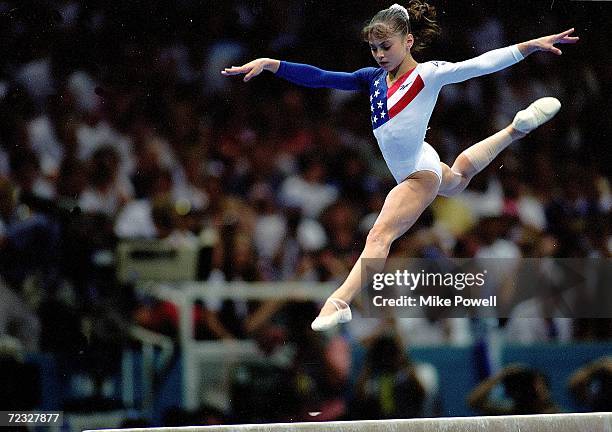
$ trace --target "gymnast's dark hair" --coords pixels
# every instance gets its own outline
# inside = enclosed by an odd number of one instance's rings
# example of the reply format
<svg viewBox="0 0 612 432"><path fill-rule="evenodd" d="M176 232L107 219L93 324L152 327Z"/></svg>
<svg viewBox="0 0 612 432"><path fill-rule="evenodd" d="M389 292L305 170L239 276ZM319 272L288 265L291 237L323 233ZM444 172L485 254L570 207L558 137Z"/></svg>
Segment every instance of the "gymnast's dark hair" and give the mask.
<svg viewBox="0 0 612 432"><path fill-rule="evenodd" d="M404 10L396 5L383 10L379 11L362 30L362 37L364 41L368 41L372 37L378 39L383 39L395 34L406 36L409 32L414 36L415 40L411 50L412 53L420 53L440 34L441 30L436 21L436 11L434 7L421 0L411 0L406 9L410 18L408 19Z"/></svg>

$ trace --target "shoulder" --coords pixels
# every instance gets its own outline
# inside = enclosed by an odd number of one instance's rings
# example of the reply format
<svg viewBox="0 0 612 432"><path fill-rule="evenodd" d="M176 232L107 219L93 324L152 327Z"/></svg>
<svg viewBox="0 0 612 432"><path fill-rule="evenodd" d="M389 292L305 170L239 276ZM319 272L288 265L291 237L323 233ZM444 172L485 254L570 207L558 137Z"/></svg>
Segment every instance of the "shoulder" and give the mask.
<svg viewBox="0 0 612 432"><path fill-rule="evenodd" d="M370 81L378 77L379 76L384 72L382 68L369 67L365 67L357 70L353 73L361 79L365 80Z"/></svg>
<svg viewBox="0 0 612 432"><path fill-rule="evenodd" d="M419 73L424 81L431 84L432 83L441 82L442 78L450 72L453 68L453 63L451 62L439 60L433 60L425 62L419 64Z"/></svg>
<svg viewBox="0 0 612 432"><path fill-rule="evenodd" d="M369 67L365 67L357 70L351 74L358 80L360 86L363 91L371 91L377 80L379 80L383 72L384 72L382 68Z"/></svg>
<svg viewBox="0 0 612 432"><path fill-rule="evenodd" d="M420 64L421 67L423 71L434 73L444 69L447 65L451 64L451 63L447 61L437 60L432 60L430 61L424 62Z"/></svg>
<svg viewBox="0 0 612 432"><path fill-rule="evenodd" d="M445 65L449 63L448 61L440 60L433 60L429 61L422 64L427 64L433 67L437 68Z"/></svg>

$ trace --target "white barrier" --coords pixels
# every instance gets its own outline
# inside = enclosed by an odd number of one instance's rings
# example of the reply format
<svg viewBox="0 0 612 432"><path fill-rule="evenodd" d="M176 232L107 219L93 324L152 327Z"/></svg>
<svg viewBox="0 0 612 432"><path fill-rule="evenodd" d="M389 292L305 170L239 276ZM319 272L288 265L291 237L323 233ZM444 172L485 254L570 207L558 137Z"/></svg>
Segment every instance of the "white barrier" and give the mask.
<svg viewBox="0 0 612 432"><path fill-rule="evenodd" d="M179 314L179 339L183 360L182 388L183 404L186 409L195 409L203 402L224 410L229 407L229 384L232 370L237 364L252 363L270 363L275 361L263 356L252 340L233 341L199 341L194 338L193 307L196 301L225 299L242 300L304 300L323 301L338 285L333 283L314 283L294 282L272 283L263 282L245 283L240 282L224 283L189 282L162 283L156 282L142 282L137 285L137 291L175 304Z"/></svg>
<svg viewBox="0 0 612 432"><path fill-rule="evenodd" d="M585 413L583 414L563 414L518 416L477 417L395 420L376 420L345 422L326 422L243 425L212 426L196 427L182 427L137 429L107 430L103 432L257 432L278 432L282 431L295 432L427 432L516 432L524 431L545 432L612 432L612 413Z"/></svg>

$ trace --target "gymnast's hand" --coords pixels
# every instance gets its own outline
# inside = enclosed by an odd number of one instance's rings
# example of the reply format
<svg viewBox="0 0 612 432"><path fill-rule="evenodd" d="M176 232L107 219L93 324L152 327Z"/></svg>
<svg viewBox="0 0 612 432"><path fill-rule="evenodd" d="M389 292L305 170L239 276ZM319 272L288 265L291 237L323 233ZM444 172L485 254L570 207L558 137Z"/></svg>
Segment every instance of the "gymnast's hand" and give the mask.
<svg viewBox="0 0 612 432"><path fill-rule="evenodd" d="M558 44L573 44L578 42L579 38L580 37L570 36L574 31L574 27L570 29L560 33L542 37L521 43L518 47L522 54L525 56L537 51L541 51L550 52L557 55L561 55L562 51L553 45Z"/></svg>
<svg viewBox="0 0 612 432"><path fill-rule="evenodd" d="M258 75L263 71L266 70L276 73L280 65L280 61L268 58L260 58L239 66L233 66L230 68L225 68L220 74L227 76L242 74L246 74L242 81L246 82Z"/></svg>

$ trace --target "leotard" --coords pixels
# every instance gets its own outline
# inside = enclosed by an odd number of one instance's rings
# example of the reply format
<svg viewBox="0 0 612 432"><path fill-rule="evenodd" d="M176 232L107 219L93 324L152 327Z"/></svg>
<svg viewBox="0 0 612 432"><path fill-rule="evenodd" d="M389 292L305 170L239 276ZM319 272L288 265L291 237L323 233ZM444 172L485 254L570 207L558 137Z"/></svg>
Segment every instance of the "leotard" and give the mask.
<svg viewBox="0 0 612 432"><path fill-rule="evenodd" d="M383 156L395 180L399 183L415 172L423 170L435 172L441 180L442 174L438 153L424 141L428 123L442 86L449 84L461 82L471 78L495 72L515 64L524 58L517 46L513 45L487 52L477 57L461 62L431 61L420 63L389 87L387 85L387 73L383 68L366 67L351 73L326 71L309 65L281 61L276 75L296 84L309 87L369 91L369 97L372 128Z"/></svg>

